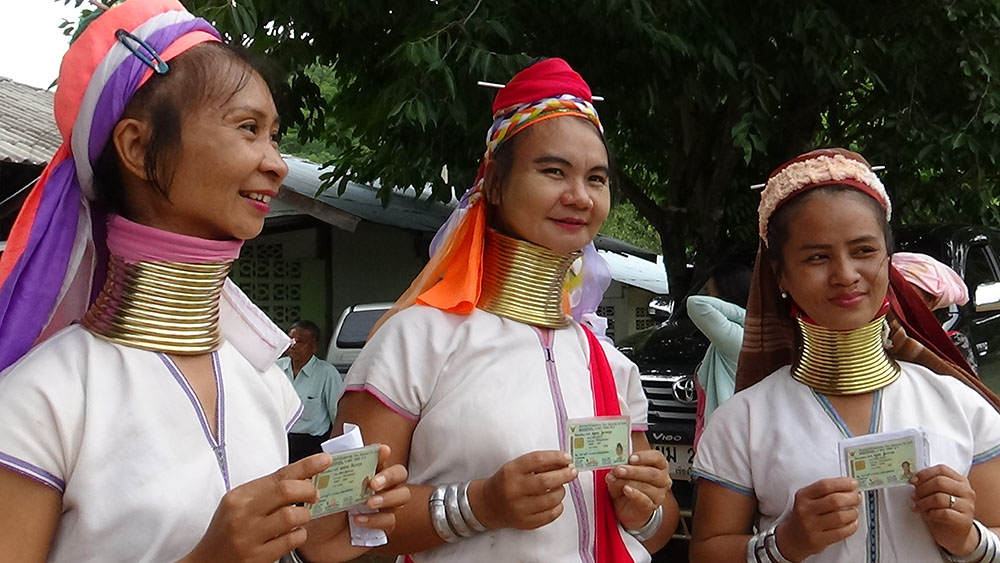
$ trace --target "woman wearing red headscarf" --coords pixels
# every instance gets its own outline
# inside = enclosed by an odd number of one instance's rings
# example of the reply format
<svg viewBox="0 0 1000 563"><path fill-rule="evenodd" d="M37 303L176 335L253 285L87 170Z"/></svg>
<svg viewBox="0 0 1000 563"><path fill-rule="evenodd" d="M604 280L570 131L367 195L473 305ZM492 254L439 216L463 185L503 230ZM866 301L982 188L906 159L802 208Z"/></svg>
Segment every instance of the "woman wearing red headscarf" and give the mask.
<svg viewBox="0 0 1000 563"><path fill-rule="evenodd" d="M598 279L604 266L590 243L608 214L611 165L588 85L561 59L549 59L522 70L497 96L486 152L477 181L439 235L430 262L370 340L347 376L347 392L340 403L339 420L361 424L366 439L392 445L394 461L408 464L415 498L399 516L388 546L395 553L412 553L413 561L452 561L641 562L667 541L676 526L677 506L671 494L667 463L645 440L646 402L635 366L584 326L600 326L593 313L607 285ZM570 465L569 420L603 415L627 417L625 432L631 430L632 456L609 471L579 471Z"/></svg>
<svg viewBox="0 0 1000 563"><path fill-rule="evenodd" d="M759 223L761 241L748 308L745 337L737 371L737 394L718 409L700 441L694 472L699 476L691 559L700 562L868 562L996 562L1000 521L1000 421L996 397L975 379L928 309L891 265L892 235L889 225L891 205L883 186L862 156L844 149L812 151L785 164L771 175L762 194ZM850 461L850 439L862 436L872 445L870 456Z"/></svg>

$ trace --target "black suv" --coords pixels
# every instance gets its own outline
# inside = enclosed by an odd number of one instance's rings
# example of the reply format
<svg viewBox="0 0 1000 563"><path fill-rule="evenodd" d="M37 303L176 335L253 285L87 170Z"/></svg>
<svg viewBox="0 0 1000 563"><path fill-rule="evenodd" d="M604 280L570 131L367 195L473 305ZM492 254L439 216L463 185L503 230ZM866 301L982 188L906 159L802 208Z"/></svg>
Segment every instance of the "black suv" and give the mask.
<svg viewBox="0 0 1000 563"><path fill-rule="evenodd" d="M689 539L693 493L690 471L694 455L693 445L696 405L694 369L704 356L709 342L687 317L686 298L677 302L669 319L653 329L643 342L633 347L626 343L621 349L639 366L644 390L649 402L649 428L647 435L651 445L662 452L671 464L674 494L680 504L682 518L675 537ZM903 227L895 230L897 250L928 254L950 266L964 279L969 287L970 303L937 313L948 329L961 331L970 339L978 363L980 376L994 391L1000 391L1000 259L1000 230L987 227L947 225L922 227ZM748 258L741 252L730 259Z"/></svg>
<svg viewBox="0 0 1000 563"><path fill-rule="evenodd" d="M968 287L970 300L966 305L936 312L946 328L962 332L970 341L978 366L978 372L982 380L994 391L1000 391L1000 259L1000 229L978 226L945 225L941 226L903 227L896 230L896 250L928 254L949 265L962 277Z"/></svg>

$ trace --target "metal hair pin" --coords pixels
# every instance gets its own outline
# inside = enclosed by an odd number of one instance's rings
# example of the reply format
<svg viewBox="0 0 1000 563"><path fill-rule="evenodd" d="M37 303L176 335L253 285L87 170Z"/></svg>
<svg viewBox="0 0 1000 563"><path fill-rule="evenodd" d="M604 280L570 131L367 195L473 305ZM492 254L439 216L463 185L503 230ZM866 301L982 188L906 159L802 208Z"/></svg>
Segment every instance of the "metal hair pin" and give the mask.
<svg viewBox="0 0 1000 563"><path fill-rule="evenodd" d="M115 34L116 38L141 61L150 67L158 74L164 75L168 73L169 69L168 65L160 56L147 42L123 29L118 29Z"/></svg>
<svg viewBox="0 0 1000 563"><path fill-rule="evenodd" d="M754 184L750 186L750 190L757 190L765 188L766 183L757 183L759 184ZM886 169L885 165L877 165L870 168L874 172L878 172Z"/></svg>
<svg viewBox="0 0 1000 563"><path fill-rule="evenodd" d="M502 89L506 86L503 84L496 83L484 81L477 81L477 85L497 89ZM594 95L591 97L593 101L603 101L606 99L602 96L598 96Z"/></svg>

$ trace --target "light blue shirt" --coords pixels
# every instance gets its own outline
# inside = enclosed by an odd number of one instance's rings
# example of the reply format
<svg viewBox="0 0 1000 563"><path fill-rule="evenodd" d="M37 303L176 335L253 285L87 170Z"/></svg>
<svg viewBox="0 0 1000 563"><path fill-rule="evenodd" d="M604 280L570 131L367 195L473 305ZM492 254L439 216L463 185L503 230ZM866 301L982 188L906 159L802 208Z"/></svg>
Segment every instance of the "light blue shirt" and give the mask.
<svg viewBox="0 0 1000 563"><path fill-rule="evenodd" d="M687 298L687 311L690 319L703 334L708 337L710 343L697 375L705 395L704 423L706 426L712 414L719 405L735 393L735 374L743 338L746 311L742 307L714 297L702 295L694 295Z"/></svg>
<svg viewBox="0 0 1000 563"><path fill-rule="evenodd" d="M291 358L286 357L278 358L277 364L289 378L303 405L302 415L289 431L292 433L308 434L316 436L329 434L332 422L336 417L338 402L344 390L343 378L334 366L313 356L299 372L297 376L293 375Z"/></svg>

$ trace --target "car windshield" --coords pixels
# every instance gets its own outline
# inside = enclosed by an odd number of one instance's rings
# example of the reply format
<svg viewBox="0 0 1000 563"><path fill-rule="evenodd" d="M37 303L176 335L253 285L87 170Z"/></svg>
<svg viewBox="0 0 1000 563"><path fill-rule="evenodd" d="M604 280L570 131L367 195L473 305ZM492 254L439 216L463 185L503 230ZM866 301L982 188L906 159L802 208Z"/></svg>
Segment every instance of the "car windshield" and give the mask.
<svg viewBox="0 0 1000 563"><path fill-rule="evenodd" d="M950 265L950 258L946 243L940 235L925 228L908 228L904 227L895 230L895 251L909 252L926 254Z"/></svg>
<svg viewBox="0 0 1000 563"><path fill-rule="evenodd" d="M359 348L363 347L373 326L386 311L386 309L371 309L373 310L354 311L350 312L345 318L338 334L336 343L338 348Z"/></svg>

